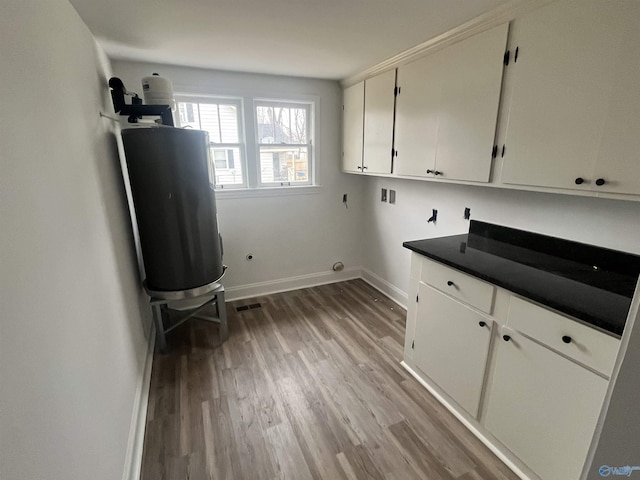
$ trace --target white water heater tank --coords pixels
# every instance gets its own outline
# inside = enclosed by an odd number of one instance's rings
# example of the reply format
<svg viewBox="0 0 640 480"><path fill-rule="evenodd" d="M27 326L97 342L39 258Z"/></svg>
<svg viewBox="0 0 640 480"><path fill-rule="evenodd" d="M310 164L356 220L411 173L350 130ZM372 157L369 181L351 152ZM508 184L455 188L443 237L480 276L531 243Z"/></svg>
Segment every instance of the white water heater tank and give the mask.
<svg viewBox="0 0 640 480"><path fill-rule="evenodd" d="M171 81L161 76L157 73L153 73L152 76L143 77L142 82L144 101L146 105L170 105L172 110L175 110L175 102L173 96L173 90Z"/></svg>

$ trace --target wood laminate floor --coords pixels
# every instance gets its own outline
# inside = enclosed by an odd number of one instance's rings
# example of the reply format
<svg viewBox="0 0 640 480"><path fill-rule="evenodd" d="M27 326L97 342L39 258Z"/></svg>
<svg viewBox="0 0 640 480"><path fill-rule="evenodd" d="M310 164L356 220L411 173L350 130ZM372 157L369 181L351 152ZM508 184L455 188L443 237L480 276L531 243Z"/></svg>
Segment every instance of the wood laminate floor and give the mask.
<svg viewBox="0 0 640 480"><path fill-rule="evenodd" d="M406 312L361 280L357 280L227 303L231 338L220 346L216 325L195 321L186 323L169 336L169 353L154 357L143 457L142 480L259 479L399 479L516 480L516 476L467 430L401 367ZM235 308L258 303L262 306L237 312Z"/></svg>

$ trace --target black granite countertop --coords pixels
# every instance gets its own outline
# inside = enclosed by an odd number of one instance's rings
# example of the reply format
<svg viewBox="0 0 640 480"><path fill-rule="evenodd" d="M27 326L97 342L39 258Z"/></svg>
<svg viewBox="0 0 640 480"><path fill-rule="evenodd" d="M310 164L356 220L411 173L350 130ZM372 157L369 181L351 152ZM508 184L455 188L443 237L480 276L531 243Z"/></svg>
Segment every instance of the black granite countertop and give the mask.
<svg viewBox="0 0 640 480"><path fill-rule="evenodd" d="M405 242L403 246L422 255L467 273L581 320L586 323L618 336L622 334L640 271L640 256L472 220L468 234Z"/></svg>

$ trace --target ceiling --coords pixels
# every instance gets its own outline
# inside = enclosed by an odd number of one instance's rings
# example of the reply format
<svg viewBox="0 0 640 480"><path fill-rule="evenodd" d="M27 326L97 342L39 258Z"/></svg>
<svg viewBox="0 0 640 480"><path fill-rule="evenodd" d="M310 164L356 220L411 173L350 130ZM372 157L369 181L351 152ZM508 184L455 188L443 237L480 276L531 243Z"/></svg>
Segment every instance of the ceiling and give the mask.
<svg viewBox="0 0 640 480"><path fill-rule="evenodd" d="M108 0L70 0L101 45L112 59L119 59L237 71L275 74L332 79L342 79L362 71L392 56L461 24L510 0Z"/></svg>

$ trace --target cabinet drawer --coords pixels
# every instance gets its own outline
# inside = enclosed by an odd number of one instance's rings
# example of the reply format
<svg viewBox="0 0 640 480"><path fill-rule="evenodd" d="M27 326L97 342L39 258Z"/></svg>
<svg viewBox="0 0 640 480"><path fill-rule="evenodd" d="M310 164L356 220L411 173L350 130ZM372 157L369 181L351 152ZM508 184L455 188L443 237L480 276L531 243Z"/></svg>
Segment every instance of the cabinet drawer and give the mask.
<svg viewBox="0 0 640 480"><path fill-rule="evenodd" d="M610 377L618 351L620 340L566 317L516 297L511 297L508 318L508 325L512 328L589 367L605 375Z"/></svg>
<svg viewBox="0 0 640 480"><path fill-rule="evenodd" d="M432 261L424 260L421 276L421 280L445 293L466 303L486 313L491 314L496 287L471 276L449 267L444 266Z"/></svg>

